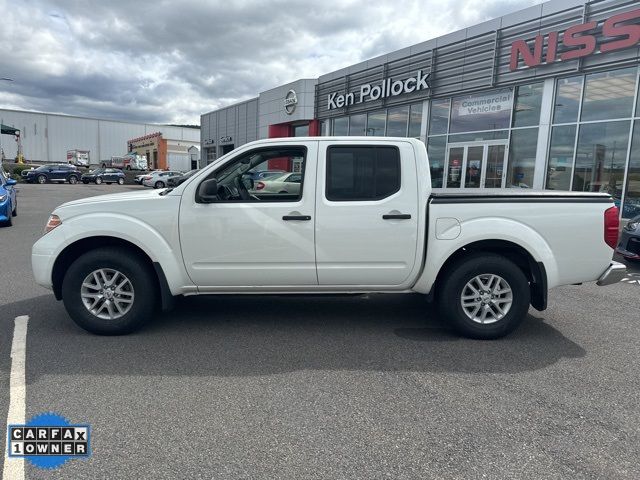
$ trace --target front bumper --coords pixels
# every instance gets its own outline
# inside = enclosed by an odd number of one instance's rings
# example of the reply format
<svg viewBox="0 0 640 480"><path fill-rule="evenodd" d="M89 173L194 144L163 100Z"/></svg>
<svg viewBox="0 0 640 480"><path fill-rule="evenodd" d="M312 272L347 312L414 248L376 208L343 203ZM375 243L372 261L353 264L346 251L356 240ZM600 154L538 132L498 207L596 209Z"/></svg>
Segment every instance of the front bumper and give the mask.
<svg viewBox="0 0 640 480"><path fill-rule="evenodd" d="M605 286L614 284L620 282L627 274L627 270L626 266L618 262L611 262L611 264L599 278L596 282L598 286Z"/></svg>

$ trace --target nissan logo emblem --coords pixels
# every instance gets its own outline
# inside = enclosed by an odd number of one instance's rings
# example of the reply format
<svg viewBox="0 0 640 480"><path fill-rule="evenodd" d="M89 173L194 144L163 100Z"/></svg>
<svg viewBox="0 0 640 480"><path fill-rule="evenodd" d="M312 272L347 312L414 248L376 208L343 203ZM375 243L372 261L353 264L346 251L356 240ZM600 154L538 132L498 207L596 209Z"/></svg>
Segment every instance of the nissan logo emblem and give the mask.
<svg viewBox="0 0 640 480"><path fill-rule="evenodd" d="M289 115L293 114L296 108L298 101L296 92L292 89L290 89L285 97L284 105L286 113Z"/></svg>

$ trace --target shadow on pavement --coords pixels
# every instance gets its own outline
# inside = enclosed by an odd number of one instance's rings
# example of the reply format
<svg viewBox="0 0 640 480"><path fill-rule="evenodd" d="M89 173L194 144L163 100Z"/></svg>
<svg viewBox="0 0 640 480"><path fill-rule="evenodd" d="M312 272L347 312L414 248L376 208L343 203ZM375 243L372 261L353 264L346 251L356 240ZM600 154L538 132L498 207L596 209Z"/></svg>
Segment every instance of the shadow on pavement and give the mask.
<svg viewBox="0 0 640 480"><path fill-rule="evenodd" d="M544 368L564 358L583 357L586 351L539 318L530 314L518 330L506 338L496 341L475 341L457 337L448 331L421 295L376 295L357 297L277 297L239 296L193 297L180 300L175 311L161 314L144 329L132 335L117 337L102 337L89 334L75 325L67 315L62 304L48 295L4 306L4 312L13 315L27 314L31 316L28 338L28 382L42 375L139 375L238 376L269 375L306 369L321 370L513 373Z"/></svg>

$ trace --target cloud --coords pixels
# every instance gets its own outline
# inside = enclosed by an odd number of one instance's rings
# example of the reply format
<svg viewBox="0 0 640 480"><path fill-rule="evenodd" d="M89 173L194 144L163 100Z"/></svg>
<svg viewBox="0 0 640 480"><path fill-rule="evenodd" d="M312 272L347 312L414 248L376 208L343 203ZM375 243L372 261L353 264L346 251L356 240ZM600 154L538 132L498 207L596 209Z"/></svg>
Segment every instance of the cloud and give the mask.
<svg viewBox="0 0 640 480"><path fill-rule="evenodd" d="M163 123L197 123L201 113L255 96L261 91L300 78L310 78L471 25L504 13L536 4L541 0L442 0L365 2L349 0L326 0L322 3L291 0L240 0L231 2L193 0L152 2L112 0L106 2L74 0L26 0L19 2L0 0L3 22L0 31L0 76L15 78L14 83L0 82L0 107Z"/></svg>

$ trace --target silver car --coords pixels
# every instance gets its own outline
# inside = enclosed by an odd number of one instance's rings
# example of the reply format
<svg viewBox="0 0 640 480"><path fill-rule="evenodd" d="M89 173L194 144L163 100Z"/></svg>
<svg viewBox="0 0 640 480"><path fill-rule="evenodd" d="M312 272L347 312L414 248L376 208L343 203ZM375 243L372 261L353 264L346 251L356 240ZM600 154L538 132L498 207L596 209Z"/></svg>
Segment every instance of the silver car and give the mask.
<svg viewBox="0 0 640 480"><path fill-rule="evenodd" d="M167 180L172 177L179 176L183 175L183 173L178 171L156 171L150 173L142 178L142 185L146 187L161 188L165 188L167 185Z"/></svg>

